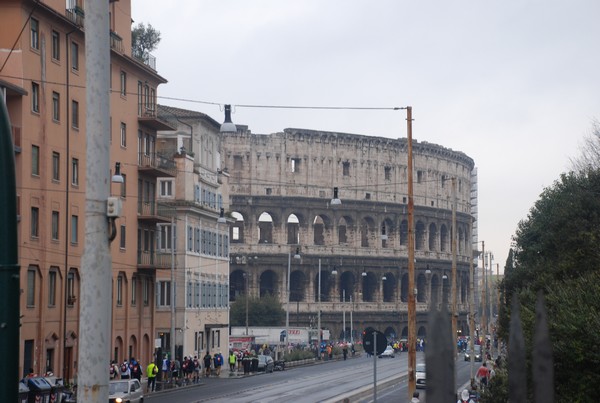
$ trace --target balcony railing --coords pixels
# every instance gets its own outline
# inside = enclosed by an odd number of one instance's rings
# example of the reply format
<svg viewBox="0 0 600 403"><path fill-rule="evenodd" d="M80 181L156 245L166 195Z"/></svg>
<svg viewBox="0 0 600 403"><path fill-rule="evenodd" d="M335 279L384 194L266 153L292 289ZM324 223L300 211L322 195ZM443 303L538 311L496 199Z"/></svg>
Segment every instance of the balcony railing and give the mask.
<svg viewBox="0 0 600 403"><path fill-rule="evenodd" d="M144 267L165 268L169 268L171 265L171 253L159 253L155 251L146 251L138 250L137 255L137 264Z"/></svg>
<svg viewBox="0 0 600 403"><path fill-rule="evenodd" d="M123 53L123 43L122 39L116 32L112 31L110 31L110 48L120 53Z"/></svg>
<svg viewBox="0 0 600 403"><path fill-rule="evenodd" d="M170 221L170 219L174 213L174 208L167 204L162 203L158 203L154 201L138 201L138 217L141 219L149 219L155 221Z"/></svg>
<svg viewBox="0 0 600 403"><path fill-rule="evenodd" d="M84 11L82 7L78 5L70 5L66 10L66 17L77 26L82 27L84 26L84 15L85 15Z"/></svg>
<svg viewBox="0 0 600 403"><path fill-rule="evenodd" d="M140 152L138 155L138 164L139 168L146 169L149 171L154 172L154 176L168 176L175 177L177 172L175 161L160 154L155 153L147 154L144 152Z"/></svg>
<svg viewBox="0 0 600 403"><path fill-rule="evenodd" d="M134 58L138 60L152 69L156 71L156 57L147 52L143 52L136 49L132 49L132 54Z"/></svg>

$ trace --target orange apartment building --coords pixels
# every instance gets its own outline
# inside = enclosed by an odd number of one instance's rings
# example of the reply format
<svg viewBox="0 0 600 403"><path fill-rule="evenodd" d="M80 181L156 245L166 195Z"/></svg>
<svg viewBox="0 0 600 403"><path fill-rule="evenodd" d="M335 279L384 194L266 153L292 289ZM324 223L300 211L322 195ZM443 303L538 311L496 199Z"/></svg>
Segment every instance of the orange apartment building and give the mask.
<svg viewBox="0 0 600 403"><path fill-rule="evenodd" d="M85 227L86 142L85 123L85 5L83 0L3 0L0 4L0 90L6 101L13 132L17 178L19 264L21 268L21 323L19 372L25 374L31 368L40 375L50 370L67 382L73 381L77 373L81 258ZM172 126L157 118L156 95L158 86L167 81L156 72L155 59L150 55L131 55L131 0L109 1L111 60L111 111L110 134L112 167L119 161L124 184L111 184L111 195L121 195L124 213L117 221L118 235L111 245L113 268L113 295L111 356L105 359L122 361L133 356L144 364L152 360L158 335L155 329L156 272L170 267L170 261L157 251L158 224L171 222L171 210L157 203L157 178L175 178L177 173L174 158L158 153L157 130L174 130Z"/></svg>

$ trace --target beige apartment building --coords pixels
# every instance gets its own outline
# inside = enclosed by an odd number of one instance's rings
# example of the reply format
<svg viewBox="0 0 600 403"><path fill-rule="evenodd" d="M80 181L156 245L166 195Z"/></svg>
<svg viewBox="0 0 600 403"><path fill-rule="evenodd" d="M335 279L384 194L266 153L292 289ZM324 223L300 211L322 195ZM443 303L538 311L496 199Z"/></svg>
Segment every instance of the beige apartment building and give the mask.
<svg viewBox="0 0 600 403"><path fill-rule="evenodd" d="M31 368L37 373L52 371L68 383L76 377L78 363L81 261L85 227L86 151L85 114L85 3L81 0L5 0L0 3L0 91L7 104L14 139L17 180L19 262L21 269L21 323L19 372L24 374ZM111 112L110 133L112 166L119 162L124 184L111 184L110 193L121 197L124 213L117 221L117 235L111 246L113 266L113 298L111 354L105 359L122 361L133 356L145 364L152 360L159 334L156 330L155 308L156 304L156 279L171 271L171 262L168 254L161 254L158 230L171 223L173 209L157 203L157 177L166 180L177 177L177 168L172 155L160 153L156 131L175 129L157 117L156 96L158 86L167 81L157 73L155 58L149 54L132 55L131 30L131 0L109 1L111 60Z"/></svg>

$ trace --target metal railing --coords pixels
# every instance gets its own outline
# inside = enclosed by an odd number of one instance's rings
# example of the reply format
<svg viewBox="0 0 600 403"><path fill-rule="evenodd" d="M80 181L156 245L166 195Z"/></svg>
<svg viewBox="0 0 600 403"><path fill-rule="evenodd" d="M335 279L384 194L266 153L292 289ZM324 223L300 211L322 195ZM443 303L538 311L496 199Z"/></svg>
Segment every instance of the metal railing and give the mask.
<svg viewBox="0 0 600 403"><path fill-rule="evenodd" d="M171 263L171 253L159 253L155 251L146 251L138 250L137 255L137 264L143 266L152 266L160 268L165 268L170 267Z"/></svg>
<svg viewBox="0 0 600 403"><path fill-rule="evenodd" d="M152 55L148 52L142 52L138 50L134 49L132 49L132 54L134 58L138 60L152 69L156 71L156 57Z"/></svg>
<svg viewBox="0 0 600 403"><path fill-rule="evenodd" d="M138 215L146 217L160 217L169 218L173 216L174 212L174 208L170 205L156 202L157 201L138 201Z"/></svg>
<svg viewBox="0 0 600 403"><path fill-rule="evenodd" d="M166 172L174 176L177 172L175 161L169 158L164 157L160 154L155 153L147 154L144 152L139 152L138 155L138 165L141 167L151 168L155 168Z"/></svg>

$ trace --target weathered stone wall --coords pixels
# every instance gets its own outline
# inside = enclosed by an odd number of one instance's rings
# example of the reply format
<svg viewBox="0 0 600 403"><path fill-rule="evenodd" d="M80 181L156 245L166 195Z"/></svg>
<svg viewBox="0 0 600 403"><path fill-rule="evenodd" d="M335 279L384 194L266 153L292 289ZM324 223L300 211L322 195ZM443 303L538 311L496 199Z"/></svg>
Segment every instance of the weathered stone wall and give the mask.
<svg viewBox="0 0 600 403"><path fill-rule="evenodd" d="M245 291L245 273L252 294L275 293L287 305L287 284L288 256L299 249L302 259L290 263L290 298L298 325L311 325L318 310L319 264L321 260L321 304L323 327L329 328L336 340L342 331L342 323L328 319L341 315L339 306L323 303L353 301L354 329L371 326L400 336L406 329L407 267L407 139L395 139L287 128L282 134L258 135L243 131L223 136L223 167L229 174L230 212L241 218L235 225L240 237L231 236L231 298ZM413 142L416 264L421 332L425 332L425 314L429 307L448 300L451 263L452 178L456 178L458 258L458 300L464 317L467 301L469 258L471 254L471 230L470 209L472 159L464 154L434 144ZM334 186L338 188L342 205L330 206ZM392 321L383 312L391 313L398 320Z"/></svg>

